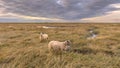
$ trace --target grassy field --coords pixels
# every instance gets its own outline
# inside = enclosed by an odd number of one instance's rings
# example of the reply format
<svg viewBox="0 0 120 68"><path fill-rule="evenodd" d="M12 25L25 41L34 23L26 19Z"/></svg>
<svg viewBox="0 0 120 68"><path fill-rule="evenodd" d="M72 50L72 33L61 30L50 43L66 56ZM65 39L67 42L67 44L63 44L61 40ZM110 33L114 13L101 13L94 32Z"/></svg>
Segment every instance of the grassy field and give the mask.
<svg viewBox="0 0 120 68"><path fill-rule="evenodd" d="M49 24L45 23L47 24L0 24L0 68L120 68L120 24L58 24ZM50 41L52 40L57 40L61 41L70 40L72 41L72 50L73 51L64 53L61 55L57 55L49 53L47 46L49 40ZM49 34L49 39L48 41L40 42L39 37L39 33L42 32ZM89 36L90 35L89 30L93 30L97 35L94 39L87 39ZM42 28L42 26L43 26L56 27L54 28Z"/></svg>

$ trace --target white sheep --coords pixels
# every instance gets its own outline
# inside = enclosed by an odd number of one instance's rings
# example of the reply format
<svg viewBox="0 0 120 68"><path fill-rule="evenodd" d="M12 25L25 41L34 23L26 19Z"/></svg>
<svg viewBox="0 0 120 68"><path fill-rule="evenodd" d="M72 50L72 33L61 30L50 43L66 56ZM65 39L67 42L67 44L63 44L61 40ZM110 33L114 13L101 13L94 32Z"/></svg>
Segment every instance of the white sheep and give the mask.
<svg viewBox="0 0 120 68"><path fill-rule="evenodd" d="M66 51L70 50L70 48L71 42L68 40L63 42L57 41L50 41L48 44L48 49L50 50L57 51L55 52L60 51Z"/></svg>
<svg viewBox="0 0 120 68"><path fill-rule="evenodd" d="M48 34L43 33L41 32L39 37L40 41L48 40Z"/></svg>

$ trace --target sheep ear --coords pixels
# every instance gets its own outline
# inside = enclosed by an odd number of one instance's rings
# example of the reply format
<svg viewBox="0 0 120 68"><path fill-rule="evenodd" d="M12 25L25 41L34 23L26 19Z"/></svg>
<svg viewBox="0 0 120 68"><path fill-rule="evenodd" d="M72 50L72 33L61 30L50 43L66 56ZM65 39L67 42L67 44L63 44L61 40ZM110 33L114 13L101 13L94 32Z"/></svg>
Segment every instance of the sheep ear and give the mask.
<svg viewBox="0 0 120 68"><path fill-rule="evenodd" d="M67 43L71 43L71 41L69 40L67 40Z"/></svg>
<svg viewBox="0 0 120 68"><path fill-rule="evenodd" d="M65 45L69 45L71 43L70 40L66 40L68 41L65 41Z"/></svg>

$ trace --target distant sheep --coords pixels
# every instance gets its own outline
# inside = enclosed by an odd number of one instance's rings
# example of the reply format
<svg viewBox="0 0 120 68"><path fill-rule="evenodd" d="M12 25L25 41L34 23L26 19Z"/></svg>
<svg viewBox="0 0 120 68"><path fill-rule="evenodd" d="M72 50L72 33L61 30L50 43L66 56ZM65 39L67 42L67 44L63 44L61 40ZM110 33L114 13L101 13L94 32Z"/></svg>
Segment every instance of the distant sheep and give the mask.
<svg viewBox="0 0 120 68"><path fill-rule="evenodd" d="M9 25L8 28L14 28L14 26Z"/></svg>
<svg viewBox="0 0 120 68"><path fill-rule="evenodd" d="M57 41L50 41L48 44L48 49L50 50L57 51L55 52L60 51L66 51L70 50L70 48L71 42L68 40L63 42Z"/></svg>
<svg viewBox="0 0 120 68"><path fill-rule="evenodd" d="M48 40L48 34L43 33L41 32L39 37L40 41Z"/></svg>

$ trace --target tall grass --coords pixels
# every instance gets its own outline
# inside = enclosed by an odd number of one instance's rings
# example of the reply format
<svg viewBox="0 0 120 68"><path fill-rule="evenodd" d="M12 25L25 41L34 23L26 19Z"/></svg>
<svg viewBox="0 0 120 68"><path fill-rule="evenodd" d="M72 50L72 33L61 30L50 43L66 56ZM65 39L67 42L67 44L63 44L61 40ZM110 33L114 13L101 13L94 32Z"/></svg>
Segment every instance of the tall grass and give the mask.
<svg viewBox="0 0 120 68"><path fill-rule="evenodd" d="M120 66L120 41L120 24L0 24L1 29L0 30L0 68L119 68ZM49 34L49 41L52 40L57 40L61 41L70 40L72 41L72 50L69 52L64 52L59 54L55 54L48 51L48 47L47 46L48 42L46 41L40 42L39 38L39 34L40 32L44 32L48 34ZM87 40L86 37L89 33L89 32L87 31L91 29L93 30L98 34L96 38L94 39ZM38 26L63 26L60 28L56 28L46 29L35 27ZM15 27L10 28L7 26L11 26L10 25Z"/></svg>

